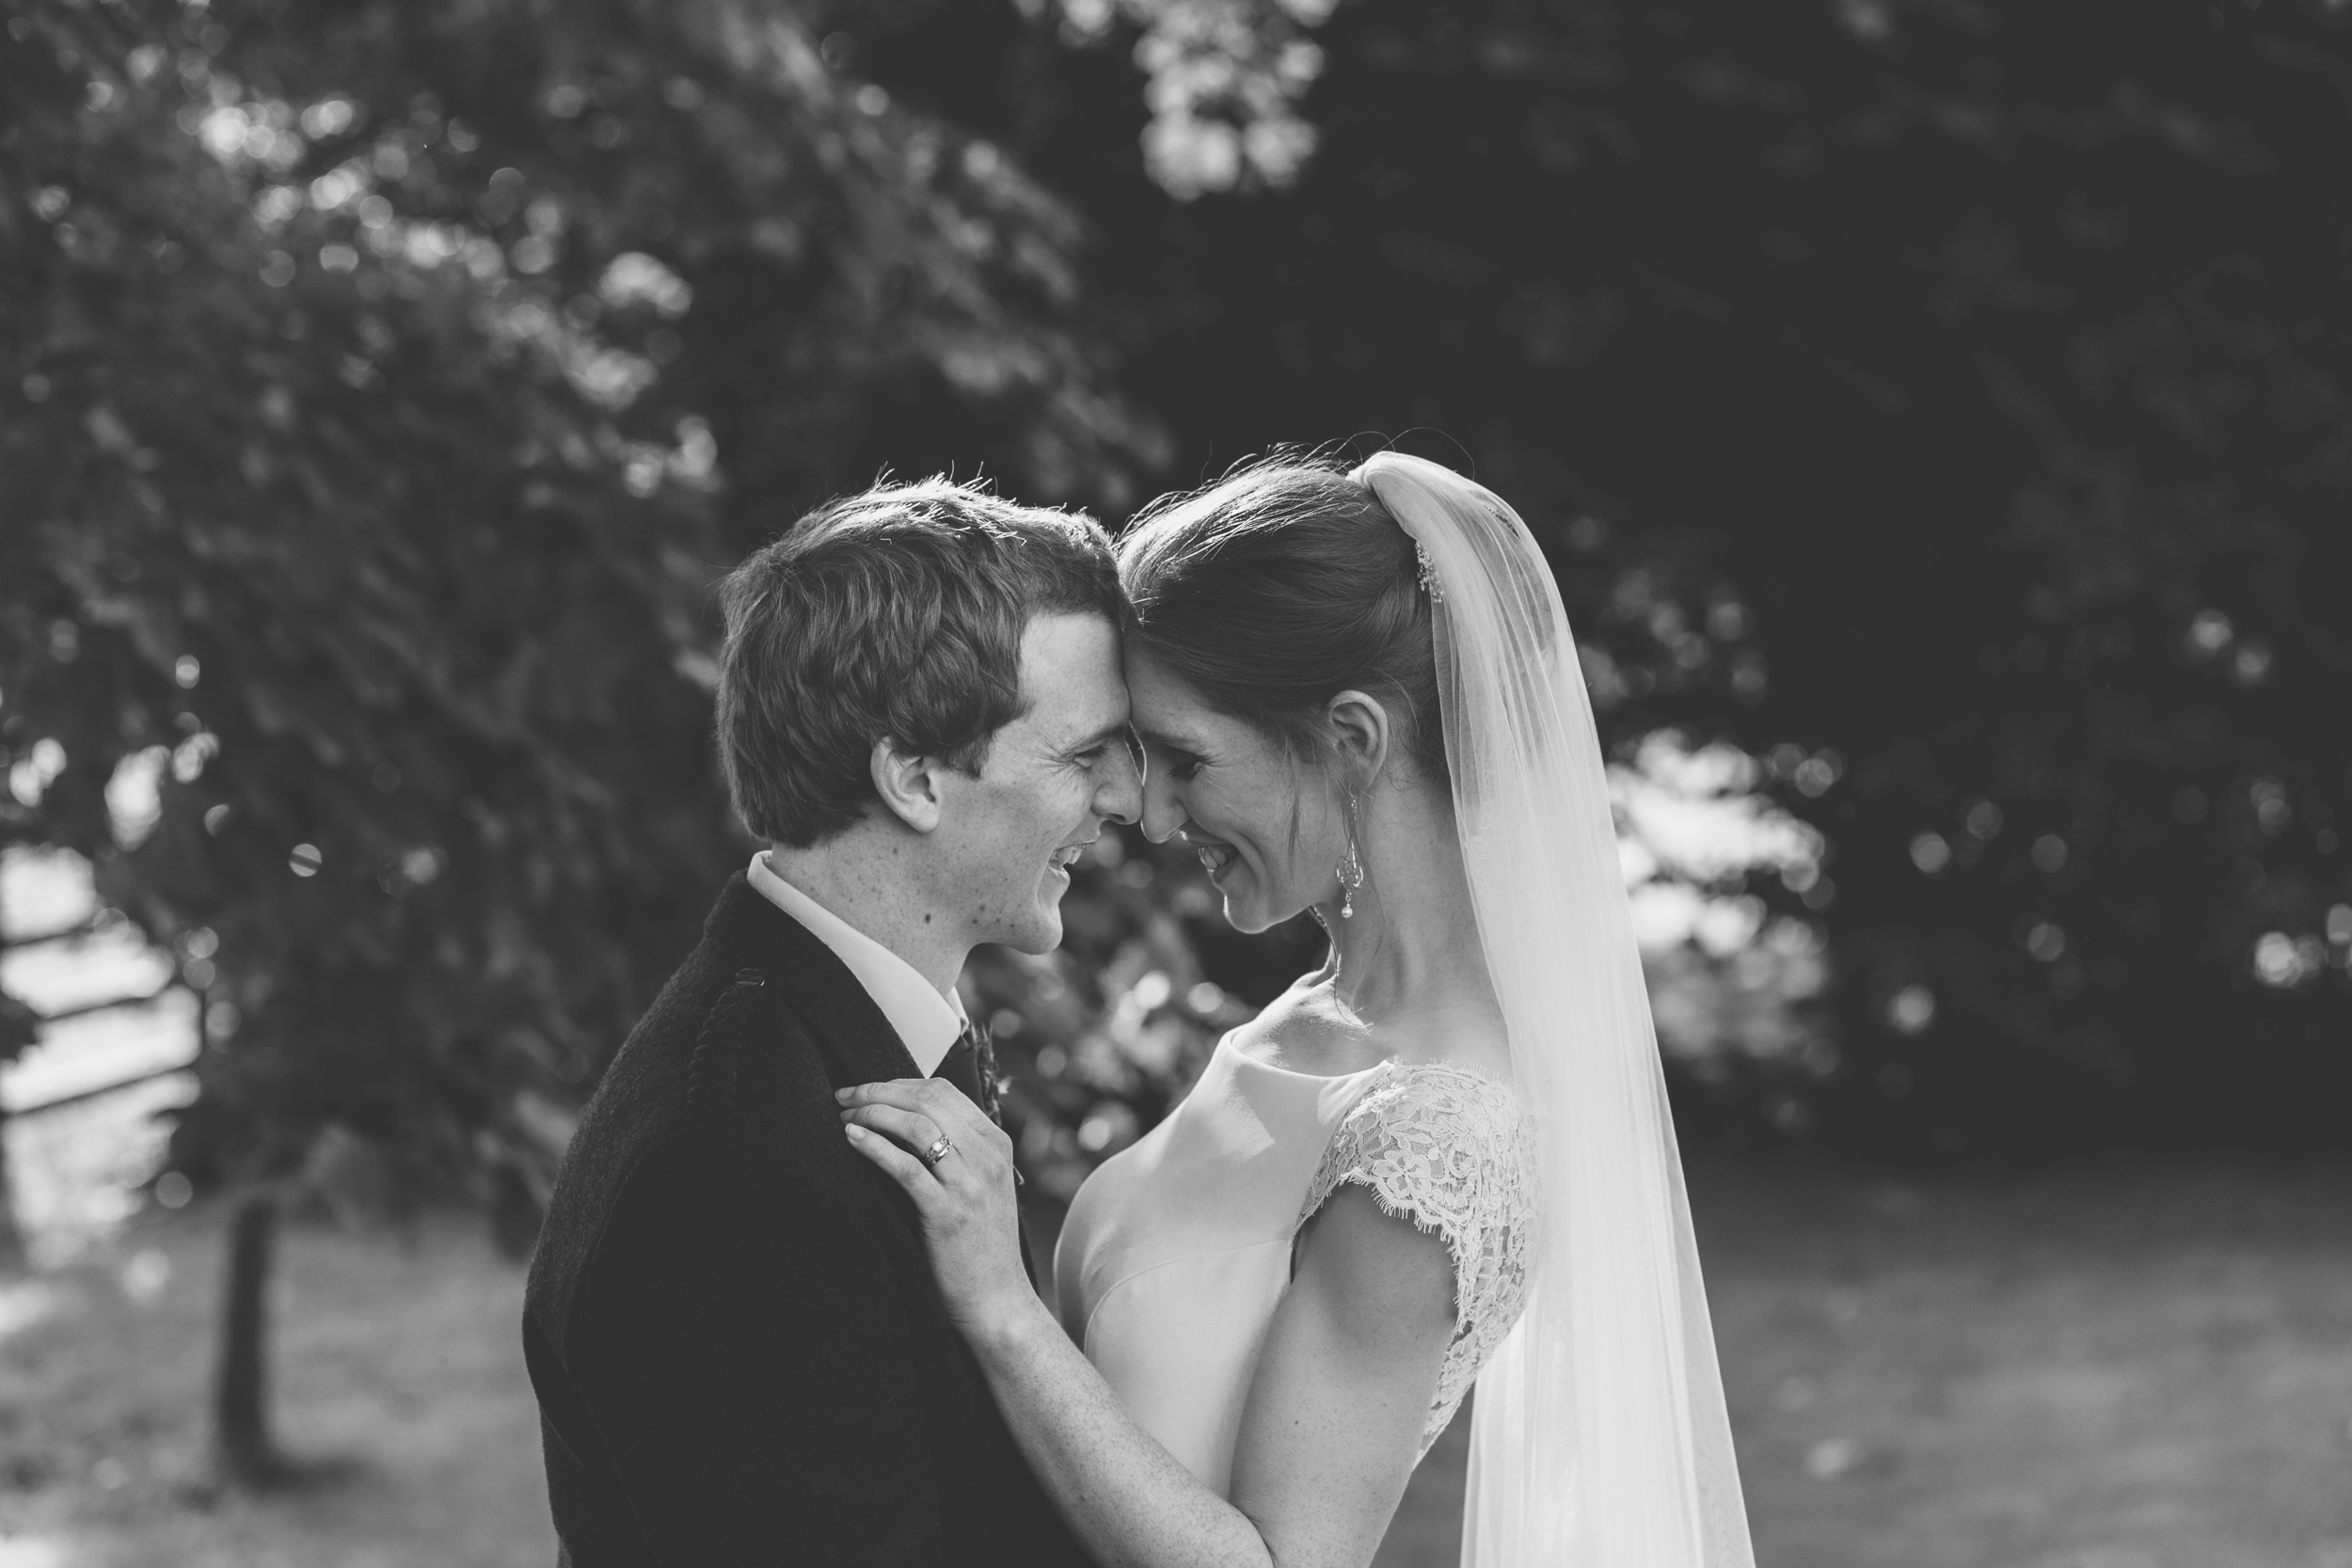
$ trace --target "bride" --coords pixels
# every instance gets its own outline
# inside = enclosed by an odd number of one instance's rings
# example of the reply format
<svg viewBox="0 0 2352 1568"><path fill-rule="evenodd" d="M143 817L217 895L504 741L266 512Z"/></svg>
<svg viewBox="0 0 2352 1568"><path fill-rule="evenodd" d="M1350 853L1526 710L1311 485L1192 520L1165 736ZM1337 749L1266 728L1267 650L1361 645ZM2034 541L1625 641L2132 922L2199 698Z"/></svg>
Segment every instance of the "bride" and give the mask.
<svg viewBox="0 0 2352 1568"><path fill-rule="evenodd" d="M1132 718L1149 756L1143 831L1196 848L1236 927L1258 931L1311 909L1332 936L1327 962L1218 1045L1196 1087L1157 1129L1096 1172L1075 1196L1055 1260L1060 1323L1032 1289L1020 1259L1009 1142L967 1099L933 1080L871 1085L842 1092L850 1139L914 1196L945 1296L1032 1467L1083 1542L1104 1564L1367 1564L1415 1466L1476 1382L1463 1560L1470 1567L1751 1568L1751 1551L1681 1177L1622 881L1599 745L1558 591L1526 526L1490 491L1436 464L1385 452L1350 473L1314 461L1271 460L1149 512L1120 543Z"/></svg>

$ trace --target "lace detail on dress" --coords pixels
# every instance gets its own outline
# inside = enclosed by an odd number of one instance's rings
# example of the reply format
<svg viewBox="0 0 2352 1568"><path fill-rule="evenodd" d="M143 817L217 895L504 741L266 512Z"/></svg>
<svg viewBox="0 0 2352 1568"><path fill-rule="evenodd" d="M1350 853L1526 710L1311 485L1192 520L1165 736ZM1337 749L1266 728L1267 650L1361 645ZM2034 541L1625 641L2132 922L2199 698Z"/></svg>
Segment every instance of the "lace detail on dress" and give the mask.
<svg viewBox="0 0 2352 1568"><path fill-rule="evenodd" d="M1443 1239L1454 1263L1456 1324L1422 1439L1422 1453L1440 1435L1484 1365L1516 1323L1524 1306L1539 1195L1533 1117L1511 1086L1447 1065L1415 1064L1393 1067L1358 1100L1336 1129L1309 1186L1297 1221L1302 1226L1341 1185L1366 1186L1383 1210Z"/></svg>

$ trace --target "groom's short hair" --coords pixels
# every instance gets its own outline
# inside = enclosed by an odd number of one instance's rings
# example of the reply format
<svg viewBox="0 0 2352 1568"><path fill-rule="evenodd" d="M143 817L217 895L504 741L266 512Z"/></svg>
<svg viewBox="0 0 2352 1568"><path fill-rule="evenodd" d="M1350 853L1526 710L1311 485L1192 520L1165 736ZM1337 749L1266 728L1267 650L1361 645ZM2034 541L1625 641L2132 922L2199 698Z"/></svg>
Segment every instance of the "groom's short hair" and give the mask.
<svg viewBox="0 0 2352 1568"><path fill-rule="evenodd" d="M720 591L726 629L717 693L717 725L723 768L737 812L754 835L803 848L854 824L876 797L869 768L872 747L880 738L977 774L994 732L1021 713L1020 644L1030 617L1041 613L1098 613L1118 626L1122 609L1112 546L1102 526L1085 515L1019 505L968 485L935 477L829 500L735 568Z"/></svg>

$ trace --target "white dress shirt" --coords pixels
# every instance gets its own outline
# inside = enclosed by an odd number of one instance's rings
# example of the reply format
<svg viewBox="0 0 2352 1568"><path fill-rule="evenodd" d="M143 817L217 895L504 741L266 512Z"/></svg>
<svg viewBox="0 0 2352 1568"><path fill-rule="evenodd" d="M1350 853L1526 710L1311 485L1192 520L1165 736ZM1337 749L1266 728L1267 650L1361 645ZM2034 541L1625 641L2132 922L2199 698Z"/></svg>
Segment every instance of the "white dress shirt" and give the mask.
<svg viewBox="0 0 2352 1568"><path fill-rule="evenodd" d="M967 1027L967 1017L959 996L937 990L905 959L839 918L770 869L766 850L754 855L747 873L749 885L810 931L844 963L898 1034L921 1075L932 1075Z"/></svg>

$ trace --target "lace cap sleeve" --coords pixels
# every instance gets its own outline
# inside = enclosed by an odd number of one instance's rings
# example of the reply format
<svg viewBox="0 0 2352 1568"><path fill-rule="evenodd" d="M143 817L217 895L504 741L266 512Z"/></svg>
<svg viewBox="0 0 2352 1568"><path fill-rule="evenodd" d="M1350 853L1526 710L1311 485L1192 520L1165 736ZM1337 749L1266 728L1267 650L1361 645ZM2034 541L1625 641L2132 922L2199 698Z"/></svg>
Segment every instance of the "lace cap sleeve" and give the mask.
<svg viewBox="0 0 2352 1568"><path fill-rule="evenodd" d="M1517 1321L1524 1302L1538 1193L1534 1127L1524 1104L1507 1085L1454 1068L1415 1064L1385 1072L1350 1108L1332 1135L1306 1194L1297 1221L1302 1225L1343 1184L1364 1185L1385 1212L1409 1219L1419 1229L1442 1239L1454 1265L1456 1324L1423 1440L1424 1449L1442 1430L1483 1365Z"/></svg>

